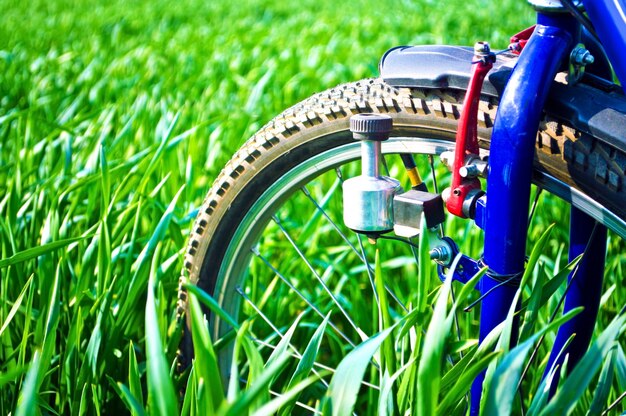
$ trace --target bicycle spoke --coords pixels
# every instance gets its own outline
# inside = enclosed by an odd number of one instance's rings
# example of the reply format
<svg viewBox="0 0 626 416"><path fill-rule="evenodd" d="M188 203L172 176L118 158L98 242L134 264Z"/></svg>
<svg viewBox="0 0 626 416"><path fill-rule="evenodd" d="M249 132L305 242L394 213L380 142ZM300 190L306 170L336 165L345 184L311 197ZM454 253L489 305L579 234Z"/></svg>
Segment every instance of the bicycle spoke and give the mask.
<svg viewBox="0 0 626 416"><path fill-rule="evenodd" d="M322 370L328 371L332 373L336 373L336 369L316 361L312 364L316 367ZM275 350L276 346L268 343L260 339L252 338L252 341L258 344L273 350ZM361 381L362 385L376 390L380 390L380 387L372 384L366 381ZM290 354L295 358L301 359L302 357L294 354Z"/></svg>
<svg viewBox="0 0 626 416"><path fill-rule="evenodd" d="M294 403L299 407L309 411L313 414L318 415L322 415L323 413L319 411L312 407L298 401ZM276 392L272 390L268 390L270 394L276 397L280 397L284 396L283 394Z"/></svg>
<svg viewBox="0 0 626 416"><path fill-rule="evenodd" d="M337 177L340 181L342 183L344 182L343 177L343 175L339 167L335 168L334 170Z"/></svg>
<svg viewBox="0 0 626 416"><path fill-rule="evenodd" d="M335 296L317 272L293 239L289 234L275 214L272 218L279 227L294 249L310 270L323 288L330 297L333 302L344 316L349 323L362 338L367 339L367 335L356 325L349 315L341 305Z"/></svg>
<svg viewBox="0 0 626 416"><path fill-rule="evenodd" d="M529 228L532 223L532 220L536 211L536 208L538 204L539 198L541 194L543 189L537 186L535 195L529 216L528 222L529 226Z"/></svg>
<svg viewBox="0 0 626 416"><path fill-rule="evenodd" d="M418 254L417 249L415 246L416 243L413 240L413 238L408 238L408 239L410 243L408 245L415 260L417 266L418 263L419 265L419 252Z"/></svg>
<svg viewBox="0 0 626 416"><path fill-rule="evenodd" d="M325 315L311 302L296 288L289 281L285 276L281 273L263 256L260 253L256 248L252 248L252 252L267 266L295 293L313 310L322 318L324 319ZM350 340L348 336L343 333L335 324L329 321L329 325L347 342L353 347L356 345Z"/></svg>
<svg viewBox="0 0 626 416"><path fill-rule="evenodd" d="M371 267L367 258L362 240L361 235L357 233L358 240L362 255L363 260L366 266L368 276L372 289L374 295L375 301L378 307L380 313L380 301L376 290L374 278Z"/></svg>
<svg viewBox="0 0 626 416"><path fill-rule="evenodd" d="M458 317L457 312L455 309L454 317L454 321L455 329L457 337L457 341L461 341L462 337L461 336L461 332ZM453 285L450 285L450 291L451 297L453 304L456 303L456 299ZM463 356L463 352L461 350L459 353L459 356L462 360Z"/></svg>
<svg viewBox="0 0 626 416"><path fill-rule="evenodd" d="M239 285L235 290L255 311L270 327L282 340L284 336L280 331L260 309L244 292L242 288ZM289 355L299 360L302 360L302 356L296 348L290 342L287 346L294 352ZM269 348L275 351L276 347L257 338L252 338L253 341ZM314 361L313 365L325 370L327 370L333 373L337 370L330 367ZM315 369L311 370L319 377L321 382L328 388L328 384ZM379 390L379 387L371 384L365 381L361 381L362 385ZM375 367L379 368L377 364L372 362Z"/></svg>
<svg viewBox="0 0 626 416"><path fill-rule="evenodd" d="M361 254L353 244L349 240L347 236L342 231L339 227L330 217L327 213L317 202L313 197L305 186L302 187L302 191L309 200L313 203L316 208L329 222L333 228L337 231L340 236L349 246L352 250L361 260L361 261L365 261Z"/></svg>
<svg viewBox="0 0 626 416"><path fill-rule="evenodd" d="M433 155L428 155L429 163L431 172L431 176L433 181L434 194L439 194L439 192L437 180L436 175L436 169L434 165L434 159ZM438 225L440 238L441 237L442 238L445 236L444 227L443 223L442 223Z"/></svg>
<svg viewBox="0 0 626 416"><path fill-rule="evenodd" d="M620 402L626 398L626 391L620 395L614 402L610 404L608 408L602 412L601 416L604 416L608 415L610 411L615 409Z"/></svg>
<svg viewBox="0 0 626 416"><path fill-rule="evenodd" d="M284 336L275 326L271 321L258 307L243 291L241 287L237 287L236 290L239 295L243 297L246 301L272 329L282 340ZM302 356L296 348L289 342L288 347L294 352L291 355L299 360L302 360ZM327 388L328 386L326 381L322 379L315 369L312 369L315 375L317 375ZM271 344L267 344L268 347ZM276 348L272 347L274 349Z"/></svg>
<svg viewBox="0 0 626 416"><path fill-rule="evenodd" d="M439 193L437 181L436 176L436 170L434 164L434 159L432 155L428 155L429 163L431 170L431 174L433 181L434 192L438 194Z"/></svg>
<svg viewBox="0 0 626 416"><path fill-rule="evenodd" d="M375 300L378 306L380 306L378 294L375 287L374 275L372 274L374 270L370 264L367 258L362 240L361 234L357 234L357 236L364 261L368 275L369 280L374 294ZM385 282L384 286L385 290L394 301L402 308L404 312L409 312L408 309L404 304L395 294Z"/></svg>

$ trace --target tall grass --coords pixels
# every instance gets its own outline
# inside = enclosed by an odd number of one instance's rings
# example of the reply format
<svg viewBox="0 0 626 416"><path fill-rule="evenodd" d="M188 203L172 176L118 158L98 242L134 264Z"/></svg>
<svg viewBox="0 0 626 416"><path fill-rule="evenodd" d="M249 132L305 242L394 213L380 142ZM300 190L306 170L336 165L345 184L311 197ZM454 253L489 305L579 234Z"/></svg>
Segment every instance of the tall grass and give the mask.
<svg viewBox="0 0 626 416"><path fill-rule="evenodd" d="M212 344L195 300L211 303L206 294L190 295L194 338L202 352L187 378L175 376L172 368L180 334L175 317L176 290L187 233L204 193L223 165L243 141L280 110L318 91L342 82L375 75L378 56L396 44L429 43L471 44L477 39L488 39L497 47L505 47L509 35L531 23L531 11L521 1L509 1L497 6L480 1L421 2L307 0L296 4L258 0L248 2L152 1L2 0L0 32L0 414L75 414L103 412L225 414L289 412L302 391L332 375L312 370L325 331L306 333L303 365L293 365L288 332L273 356L262 355L249 340L250 322L237 327L233 366L247 377L242 386L236 376L221 390L219 386ZM422 399L429 410L435 403L457 412L472 374L492 363L495 376L506 376L499 369L509 356L454 344L467 354L452 368L441 363L441 385L428 398L412 387L416 380L427 381L420 348L405 358L394 356L393 345L409 345L419 338L450 348L449 339L434 338L427 322L450 321L450 311L463 303L462 295L450 303L442 289L433 321L419 319L426 336L404 324L417 316L389 316L367 330L378 335L354 350L354 354L373 355L379 343L387 350L382 373L383 387L377 409L414 409ZM599 352L610 350L599 380L590 378L591 387L572 391L552 406L563 409L573 402L599 409L626 388L622 321L613 321L623 298L623 258L613 255L609 263L606 295L597 342ZM562 268L562 229L556 229L545 244L547 255L532 280L533 286ZM560 205L548 204L538 221L537 234L562 214ZM352 405L334 397L335 389L320 404L336 410ZM275 398L269 393L269 385L284 378L285 395ZM529 373L530 385L539 386L538 371ZM377 279L390 279L383 261ZM612 253L619 253L622 243L611 240ZM340 369L330 384L341 387ZM536 327L546 326L545 316L539 315ZM360 407L375 402L359 399Z"/></svg>

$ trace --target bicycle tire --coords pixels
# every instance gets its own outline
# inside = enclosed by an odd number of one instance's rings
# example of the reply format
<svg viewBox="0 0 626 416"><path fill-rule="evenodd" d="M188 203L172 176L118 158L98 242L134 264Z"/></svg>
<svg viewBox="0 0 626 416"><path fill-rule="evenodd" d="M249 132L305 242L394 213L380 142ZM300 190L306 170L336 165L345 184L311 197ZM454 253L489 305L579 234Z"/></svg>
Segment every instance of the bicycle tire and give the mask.
<svg viewBox="0 0 626 416"><path fill-rule="evenodd" d="M184 263L185 273L191 282L213 296L225 307L238 296L224 293L234 288L231 281L225 289L222 273L232 273L233 266L243 276L242 266L223 265L226 256L232 264L241 260L227 255L238 229L250 226L244 218L272 184L299 166L320 156L344 147L354 153L354 144L349 131L349 119L351 115L363 112L386 113L394 118L394 129L388 146L403 149L402 137L415 141L427 138L424 142L433 154L453 145L464 92L456 90L394 88L377 79L370 79L342 85L314 96L288 109L261 129L236 153L213 184L202 205L190 236ZM545 188L545 174L572 192L580 192L591 200L608 207L617 218L626 218L624 205L615 206L613 195L615 191L608 182L599 183L593 166L587 166L588 173L577 171L573 177L571 165L564 153L575 152L582 144L590 161L593 150L586 143L589 139L563 122L546 116L541 123L537 138L537 156L535 160L535 170ZM481 148L488 149L491 131L497 108L497 98L481 97L478 135ZM179 364L186 367L194 353L189 331L185 331L179 354ZM311 171L292 181L290 193L301 189L301 181L315 175L320 167L314 164L308 167ZM226 330L216 316L209 320L215 340ZM178 311L182 316L187 309L186 292L180 287ZM614 149L609 153L614 157L625 157L621 149ZM253 227L264 227L269 214L264 213L261 222ZM606 161L605 143L596 146ZM272 200L283 200L287 197L282 194ZM333 165L329 161L323 169L329 170ZM352 154L344 160L350 160L356 157Z"/></svg>

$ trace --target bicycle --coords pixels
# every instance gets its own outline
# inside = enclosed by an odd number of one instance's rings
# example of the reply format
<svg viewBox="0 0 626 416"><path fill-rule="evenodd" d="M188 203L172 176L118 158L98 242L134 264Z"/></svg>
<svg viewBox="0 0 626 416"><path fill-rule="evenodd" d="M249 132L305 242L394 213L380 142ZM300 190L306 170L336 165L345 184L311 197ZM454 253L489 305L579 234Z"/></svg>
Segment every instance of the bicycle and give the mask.
<svg viewBox="0 0 626 416"><path fill-rule="evenodd" d="M379 301L365 243L366 238L384 239L393 216L389 207L380 209L389 214L384 227L353 234L333 216L331 206L345 205L338 192L350 178L357 176L361 144L353 139L349 123L351 116L364 113L388 114L393 121L389 138L376 139L382 155L401 154L395 163L380 159L391 176L406 168L413 188L432 191L429 197L435 200L449 179L436 172L434 157L448 152L453 179L446 205L456 216L472 218L485 232L484 253L480 259L459 256L464 273L451 266L459 251L454 240L441 236L441 230L423 230L437 242L431 252L440 270L452 269L452 278L463 282L484 267L487 277L480 280L480 341L506 318L514 302L526 260L526 241L532 183L572 205L569 259L584 255L574 270L575 282L568 285L565 312L584 305L585 311L560 328L549 361L548 370L562 364L566 351L569 355L568 369L572 369L590 342L600 299L607 228L626 237L626 197L623 184L626 167L626 100L620 87L613 82L612 66L618 79L626 80L626 63L618 51L626 45L626 27L620 19L619 2L531 0L538 13L538 25L513 37L511 49L495 53L479 44L476 49L445 46L399 47L386 52L380 63L380 79L360 81L322 92L283 112L254 135L229 162L207 195L194 226L184 263L191 282L213 296L225 313L236 320L257 315L256 341L271 350L292 322L288 309L309 310L309 328L319 324L331 308L338 319L329 323L330 348L340 356L376 330L375 322L353 322L347 309L371 307L359 291L348 296L329 287L328 278L337 270L343 280L362 269L364 287L371 285L374 301ZM226 343L233 335L232 323L207 309L213 337ZM410 309L401 295L412 291L414 284L407 280L386 288L399 315ZM407 155L424 155L432 178L427 187L415 173L415 164ZM471 392L471 414L479 412L482 378L478 377ZM188 333L181 346L183 364L188 365L193 349ZM376 147L362 163L378 178ZM228 347L220 355L222 371L226 380L232 356ZM288 214L308 209L312 220L300 225ZM477 141L455 148L457 130L464 128L463 136ZM396 182L382 199L398 204ZM331 254L317 251L321 237L315 228L319 226ZM483 84L471 69L489 65ZM345 212L348 222L357 217L355 229L368 215ZM291 276L305 271L312 282L289 280ZM406 239L409 256L418 257L416 246ZM180 290L180 310L187 308L185 289ZM480 175L487 176L486 195L481 189ZM414 221L410 225L413 238L421 226ZM273 300L255 292L266 287ZM461 108L475 98L474 111ZM478 83L473 92L467 88L475 79ZM583 3L589 17L580 12ZM292 251L292 259L285 252L285 247Z"/></svg>

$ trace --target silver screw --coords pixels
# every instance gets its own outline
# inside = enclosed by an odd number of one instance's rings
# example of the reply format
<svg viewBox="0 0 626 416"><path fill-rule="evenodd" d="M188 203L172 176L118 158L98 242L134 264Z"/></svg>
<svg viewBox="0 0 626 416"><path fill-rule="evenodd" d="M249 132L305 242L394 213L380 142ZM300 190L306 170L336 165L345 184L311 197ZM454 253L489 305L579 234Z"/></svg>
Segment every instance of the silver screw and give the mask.
<svg viewBox="0 0 626 416"><path fill-rule="evenodd" d="M571 56L571 60L573 64L583 66L594 63L595 59L591 53L585 48L581 46L578 46L572 51Z"/></svg>
<svg viewBox="0 0 626 416"><path fill-rule="evenodd" d="M490 53L490 46L488 42L480 41L481 42L476 42L474 46L474 50L475 54L480 55L486 55Z"/></svg>
<svg viewBox="0 0 626 416"><path fill-rule="evenodd" d="M464 166L459 169L459 173L461 177L467 178L471 178L478 177L481 173L481 172L477 165L473 164L469 164L471 165Z"/></svg>
<svg viewBox="0 0 626 416"><path fill-rule="evenodd" d="M442 246L437 246L430 250L429 254L431 259L440 264L448 264L451 259L451 254L450 248L446 245L440 245Z"/></svg>
<svg viewBox="0 0 626 416"><path fill-rule="evenodd" d="M594 62L595 58L591 54L589 51L585 51L582 58L583 64L588 65L586 64L591 64Z"/></svg>

